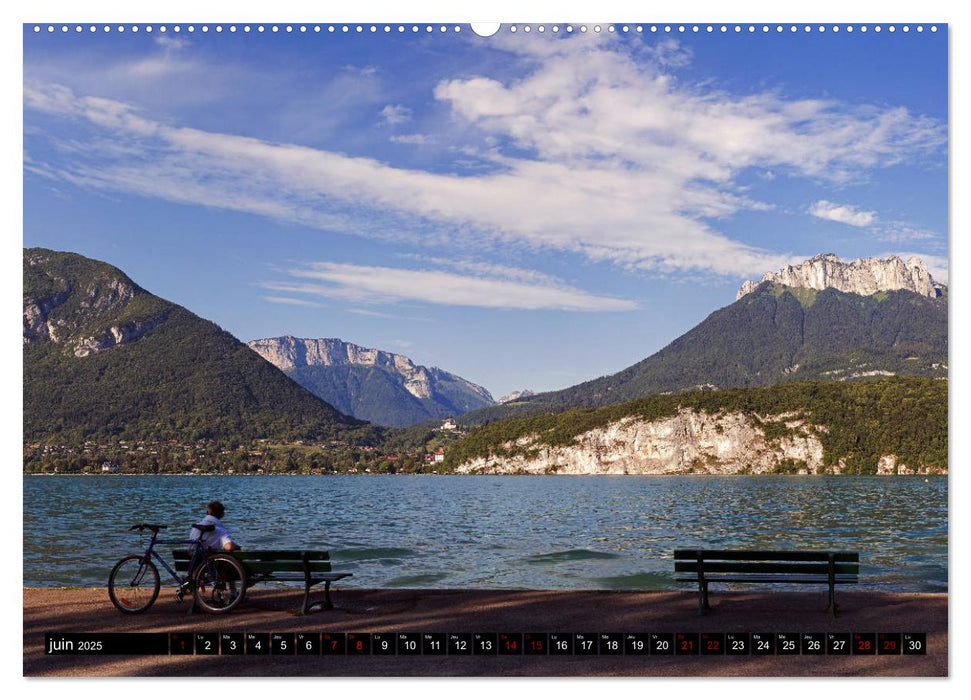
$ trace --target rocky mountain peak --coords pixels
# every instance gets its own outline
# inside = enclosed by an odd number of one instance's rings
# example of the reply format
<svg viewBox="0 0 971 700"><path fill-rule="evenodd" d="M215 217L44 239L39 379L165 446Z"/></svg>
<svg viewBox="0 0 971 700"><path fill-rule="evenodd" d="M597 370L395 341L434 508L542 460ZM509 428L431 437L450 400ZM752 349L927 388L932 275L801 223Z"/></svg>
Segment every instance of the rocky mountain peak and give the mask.
<svg viewBox="0 0 971 700"><path fill-rule="evenodd" d="M313 374L312 370L319 368L359 367L376 369L395 378L394 382L415 399L434 403L443 400L443 395L457 392L467 398L458 400L458 406L449 403L443 409L443 416L470 410L465 404L475 407L493 405L495 401L486 389L436 367L427 367L415 364L410 358L396 353L364 347L335 338L307 339L287 335L279 337L249 341L249 347L300 383ZM335 405L346 406L338 395L317 393L320 397ZM306 381L303 386L314 392L320 389L319 385ZM354 415L351 404L347 403L347 410ZM374 416L358 416L370 420L375 420Z"/></svg>
<svg viewBox="0 0 971 700"><path fill-rule="evenodd" d="M421 373L425 368L415 365L409 358L395 353L364 347L335 338L307 339L286 335L281 337L255 340L248 343L251 348L282 370L291 370L299 367L353 365L372 366L395 370L404 373Z"/></svg>
<svg viewBox="0 0 971 700"><path fill-rule="evenodd" d="M797 265L789 265L776 272L767 272L759 281L745 281L736 295L736 300L755 290L763 282L772 282L788 286L820 290L831 288L844 292L867 296L883 291L908 290L927 297L939 297L947 287L935 282L923 261L915 256L905 261L897 256L863 258L844 263L835 254L828 253L815 256Z"/></svg>
<svg viewBox="0 0 971 700"><path fill-rule="evenodd" d="M168 318L168 305L162 300L146 302L135 311L132 303L137 299L145 300L151 296L118 269L101 262L89 260L73 254L40 249L28 249L24 251L23 345L45 341L67 347L74 356L80 358L101 353L112 348L136 341Z"/></svg>
<svg viewBox="0 0 971 700"><path fill-rule="evenodd" d="M536 395L537 392L527 389L512 392L508 395L504 396L499 399L498 403L502 404L509 403L514 401L531 397Z"/></svg>

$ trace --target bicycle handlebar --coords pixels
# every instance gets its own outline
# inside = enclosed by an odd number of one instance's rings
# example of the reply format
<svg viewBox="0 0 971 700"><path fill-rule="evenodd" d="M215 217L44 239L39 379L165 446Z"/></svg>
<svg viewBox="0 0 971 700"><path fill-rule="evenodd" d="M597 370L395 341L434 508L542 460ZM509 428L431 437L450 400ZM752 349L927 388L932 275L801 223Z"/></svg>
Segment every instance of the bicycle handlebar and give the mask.
<svg viewBox="0 0 971 700"><path fill-rule="evenodd" d="M133 525L129 528L129 531L133 531L136 530L141 531L145 529L150 529L153 533L157 534L159 530L163 529L167 529L167 525L151 524L141 523Z"/></svg>

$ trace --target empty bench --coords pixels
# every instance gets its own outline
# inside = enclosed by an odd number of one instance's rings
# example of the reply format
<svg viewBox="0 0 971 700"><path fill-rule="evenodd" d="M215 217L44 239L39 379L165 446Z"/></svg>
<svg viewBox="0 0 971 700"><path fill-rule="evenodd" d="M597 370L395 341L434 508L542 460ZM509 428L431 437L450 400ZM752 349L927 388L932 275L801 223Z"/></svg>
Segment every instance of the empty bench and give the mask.
<svg viewBox="0 0 971 700"><path fill-rule="evenodd" d="M311 550L238 550L233 552L225 552L241 563L247 576L246 589L258 583L268 581L299 582L304 583L304 596L300 614L307 615L314 606L326 609L334 608L330 597L330 584L354 574L332 571L328 552ZM187 571L190 555L186 550L174 550L173 554L176 562L176 570L181 573ZM324 582L324 599L310 602L311 587Z"/></svg>
<svg viewBox="0 0 971 700"><path fill-rule="evenodd" d="M699 616L709 609L708 588L710 583L782 583L829 586L829 604L827 610L836 616L835 585L857 583L859 574L859 556L858 552L706 550L683 549L674 551L676 582L696 582L699 587Z"/></svg>

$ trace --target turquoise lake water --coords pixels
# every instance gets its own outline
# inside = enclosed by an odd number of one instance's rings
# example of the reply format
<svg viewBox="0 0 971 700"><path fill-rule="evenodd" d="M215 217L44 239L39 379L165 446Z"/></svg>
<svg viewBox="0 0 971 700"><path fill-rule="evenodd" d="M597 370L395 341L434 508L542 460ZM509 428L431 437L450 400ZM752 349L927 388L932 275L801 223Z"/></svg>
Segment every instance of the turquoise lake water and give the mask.
<svg viewBox="0 0 971 700"><path fill-rule="evenodd" d="M320 477L148 476L24 476L24 586L104 586L113 563L124 554L144 550L144 539L125 530L134 522L169 524L169 533L182 538L205 511L205 502L217 498L227 506L225 524L245 548L316 548L330 550L335 570L354 572L354 577L340 585L379 587L579 589L671 589L686 586L673 583L672 550L685 547L776 549L801 548L860 551L862 589L939 593L947 590L948 478L914 477L617 476L347 476Z"/></svg>

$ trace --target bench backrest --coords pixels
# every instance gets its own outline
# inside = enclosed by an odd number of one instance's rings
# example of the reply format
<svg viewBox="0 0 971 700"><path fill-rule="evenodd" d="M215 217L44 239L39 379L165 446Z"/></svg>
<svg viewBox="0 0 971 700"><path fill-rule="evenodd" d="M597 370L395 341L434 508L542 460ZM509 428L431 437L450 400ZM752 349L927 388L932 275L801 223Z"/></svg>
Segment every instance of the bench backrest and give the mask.
<svg viewBox="0 0 971 700"><path fill-rule="evenodd" d="M858 552L837 551L833 552L819 551L755 551L733 550L694 550L682 549L674 551L675 571L681 573L705 573L801 574L824 575L830 574L830 561L833 561L833 573L842 576L857 576L859 572L859 556Z"/></svg>
<svg viewBox="0 0 971 700"><path fill-rule="evenodd" d="M332 571L328 551L306 550L239 550L231 553L243 566L247 573L254 575L258 574L269 575L275 573L302 573L308 571L312 573L327 573ZM191 554L184 550L174 550L173 554L177 572L184 573L187 569Z"/></svg>

